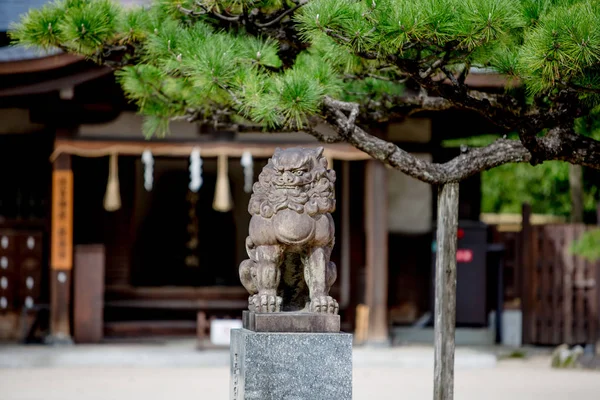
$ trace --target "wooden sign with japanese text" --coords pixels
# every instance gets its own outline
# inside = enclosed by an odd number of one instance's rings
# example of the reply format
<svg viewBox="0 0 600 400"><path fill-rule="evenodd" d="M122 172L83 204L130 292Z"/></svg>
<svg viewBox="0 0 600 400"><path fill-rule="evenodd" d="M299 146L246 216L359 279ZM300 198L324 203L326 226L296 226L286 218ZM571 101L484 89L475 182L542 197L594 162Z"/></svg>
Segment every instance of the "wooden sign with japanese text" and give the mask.
<svg viewBox="0 0 600 400"><path fill-rule="evenodd" d="M71 270L73 265L73 173L69 170L54 170L53 175L52 197L51 262L51 268Z"/></svg>

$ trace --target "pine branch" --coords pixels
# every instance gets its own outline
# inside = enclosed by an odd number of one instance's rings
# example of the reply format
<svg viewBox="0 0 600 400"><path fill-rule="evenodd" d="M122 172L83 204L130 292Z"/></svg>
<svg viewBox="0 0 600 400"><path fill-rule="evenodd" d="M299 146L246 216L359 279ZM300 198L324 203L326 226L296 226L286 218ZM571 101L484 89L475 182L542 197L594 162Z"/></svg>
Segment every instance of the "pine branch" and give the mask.
<svg viewBox="0 0 600 400"><path fill-rule="evenodd" d="M188 9L179 4L177 7L181 12L189 16L193 17L197 17L201 16L206 15L206 12L200 12Z"/></svg>
<svg viewBox="0 0 600 400"><path fill-rule="evenodd" d="M460 83L452 72L448 70L445 66L441 66L440 68L445 75L451 82L454 86L459 87L465 88L465 86L460 84Z"/></svg>
<svg viewBox="0 0 600 400"><path fill-rule="evenodd" d="M426 79L430 77L434 71L444 63L444 59L438 59L432 63L426 70L418 72L421 79Z"/></svg>
<svg viewBox="0 0 600 400"><path fill-rule="evenodd" d="M200 1L196 1L196 5L203 9L205 12L218 18L224 21L231 22L236 22L240 20L240 16L239 15L235 16L226 16L208 8L201 2Z"/></svg>
<svg viewBox="0 0 600 400"><path fill-rule="evenodd" d="M345 73L344 78L350 80L362 80L366 78L371 78L383 81L392 82L402 83L406 81L406 79L399 80L395 80L388 77L383 76L371 73L367 73L359 74L361 73L357 74L346 74Z"/></svg>
<svg viewBox="0 0 600 400"><path fill-rule="evenodd" d="M419 95L417 96L399 96L389 99L392 104L397 108L403 108L410 107L410 111L406 115L410 115L420 111L440 111L450 109L455 107L451 102L444 98L425 95Z"/></svg>
<svg viewBox="0 0 600 400"><path fill-rule="evenodd" d="M572 83L565 86L568 87L574 90L590 93L600 94L600 88L596 88L585 86L577 85Z"/></svg>
<svg viewBox="0 0 600 400"><path fill-rule="evenodd" d="M260 28L264 28L269 27L274 25L280 21L286 16L293 13L301 7L308 3L308 0L300 0L297 5L292 8L285 11L277 17L265 23L256 23L254 24Z"/></svg>
<svg viewBox="0 0 600 400"><path fill-rule="evenodd" d="M470 72L471 66L470 62L467 62L465 65L458 78L458 82L461 84L465 84L466 79L468 75Z"/></svg>
<svg viewBox="0 0 600 400"><path fill-rule="evenodd" d="M349 118L343 113L354 106L326 97L323 105L332 116L331 121L337 128L340 135L348 142L372 157L419 180L433 184L442 184L461 181L481 171L487 170L507 163L522 162L530 162L531 154L519 140L500 139L486 147L469 149L450 161L442 164L429 162L415 157L394 144L373 136L354 124L352 131L345 133ZM543 149L542 160L560 160L575 164L596 168L600 168L600 142L575 134L572 128L560 126L553 129L544 137L539 139Z"/></svg>
<svg viewBox="0 0 600 400"><path fill-rule="evenodd" d="M305 128L307 132L320 141L320 142L329 144L343 142L344 138L341 136L335 136L325 135L320 132L319 132L310 125Z"/></svg>

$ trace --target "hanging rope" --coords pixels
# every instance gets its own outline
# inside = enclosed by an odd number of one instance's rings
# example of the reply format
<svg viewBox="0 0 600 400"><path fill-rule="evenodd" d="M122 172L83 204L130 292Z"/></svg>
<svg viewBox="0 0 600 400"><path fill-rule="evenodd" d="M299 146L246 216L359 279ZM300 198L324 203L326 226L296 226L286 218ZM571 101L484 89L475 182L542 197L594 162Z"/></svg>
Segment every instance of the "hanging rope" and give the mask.
<svg viewBox="0 0 600 400"><path fill-rule="evenodd" d="M196 147L192 152L190 156L190 164L189 168L190 174L190 182L188 186L192 192L197 193L201 187L203 183L202 172L202 166L203 162L200 153L200 149Z"/></svg>
<svg viewBox="0 0 600 400"><path fill-rule="evenodd" d="M151 150L145 150L142 154L142 161L144 165L144 187L148 192L152 190L153 186L153 173L154 159Z"/></svg>
<svg viewBox="0 0 600 400"><path fill-rule="evenodd" d="M119 210L121 207L120 189L118 173L118 158L117 154L111 154L109 162L109 174L105 196L104 201L104 207L106 211L113 212Z"/></svg>
<svg viewBox="0 0 600 400"><path fill-rule="evenodd" d="M217 174L217 179L215 191L215 195L213 205L214 210L222 212L227 212L231 210L233 206L228 176L228 157L225 155L218 155Z"/></svg>
<svg viewBox="0 0 600 400"><path fill-rule="evenodd" d="M249 151L245 151L242 156L240 161L244 171L244 191L251 194L252 190L254 175L253 164L253 159L252 155Z"/></svg>

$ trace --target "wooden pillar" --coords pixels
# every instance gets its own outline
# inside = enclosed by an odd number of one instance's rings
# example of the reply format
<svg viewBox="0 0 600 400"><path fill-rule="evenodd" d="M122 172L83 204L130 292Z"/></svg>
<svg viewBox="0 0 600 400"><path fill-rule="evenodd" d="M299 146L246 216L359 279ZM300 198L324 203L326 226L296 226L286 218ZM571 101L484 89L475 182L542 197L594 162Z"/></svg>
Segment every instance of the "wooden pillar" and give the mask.
<svg viewBox="0 0 600 400"><path fill-rule="evenodd" d="M454 372L455 334L456 306L456 278L457 274L456 259L458 217L459 183L450 183L441 187L438 194L437 242L435 280L434 343L435 362L434 367L434 400L453 400Z"/></svg>
<svg viewBox="0 0 600 400"><path fill-rule="evenodd" d="M341 255L340 259L341 263L340 300L340 309L346 309L350 303L350 266L351 262L350 247L350 166L350 161L342 161L342 182L341 205Z"/></svg>
<svg viewBox="0 0 600 400"><path fill-rule="evenodd" d="M104 304L105 250L104 245L96 244L89 245L79 245L75 247L75 261L73 298L74 302L73 313L73 329L74 339L76 343L99 343L103 338L103 318Z"/></svg>
<svg viewBox="0 0 600 400"><path fill-rule="evenodd" d="M50 335L48 339L48 343L72 343L70 324L70 292L72 276L73 258L73 174L71 168L71 155L61 154L54 163L52 187L51 245L50 256Z"/></svg>
<svg viewBox="0 0 600 400"><path fill-rule="evenodd" d="M388 207L387 201L388 197L388 176L386 168L381 162L369 159L366 163L365 180L365 214L366 254L366 279L365 298L369 313L369 322L367 344L389 344L388 307L388 221L387 217Z"/></svg>

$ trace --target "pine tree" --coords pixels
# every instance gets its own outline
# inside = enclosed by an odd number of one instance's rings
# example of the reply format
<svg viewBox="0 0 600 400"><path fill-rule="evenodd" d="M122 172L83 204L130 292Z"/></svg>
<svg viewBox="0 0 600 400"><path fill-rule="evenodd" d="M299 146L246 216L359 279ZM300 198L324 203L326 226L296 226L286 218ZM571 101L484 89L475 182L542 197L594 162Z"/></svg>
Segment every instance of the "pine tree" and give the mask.
<svg viewBox="0 0 600 400"><path fill-rule="evenodd" d="M423 181L436 184L460 181L478 172L511 162L528 162L535 165L549 159L596 168L600 167L600 143L575 131L576 120L596 113L600 104L600 2L590 0L157 0L147 8L126 9L108 0L59 0L42 8L30 10L12 30L13 39L24 45L47 48L57 47L114 67L121 86L145 117L145 135L165 135L171 119L209 124L217 129L240 124L257 124L268 130L305 130L325 142L345 141L385 163ZM465 149L460 156L442 165L417 159L395 145L369 134L365 126L417 110L438 110L451 108L467 109L480 113L504 132L518 132L518 139L501 138L486 147ZM505 75L514 83L500 94L475 91L465 81L472 68L487 68ZM336 135L324 136L313 128L322 119L335 128Z"/></svg>

